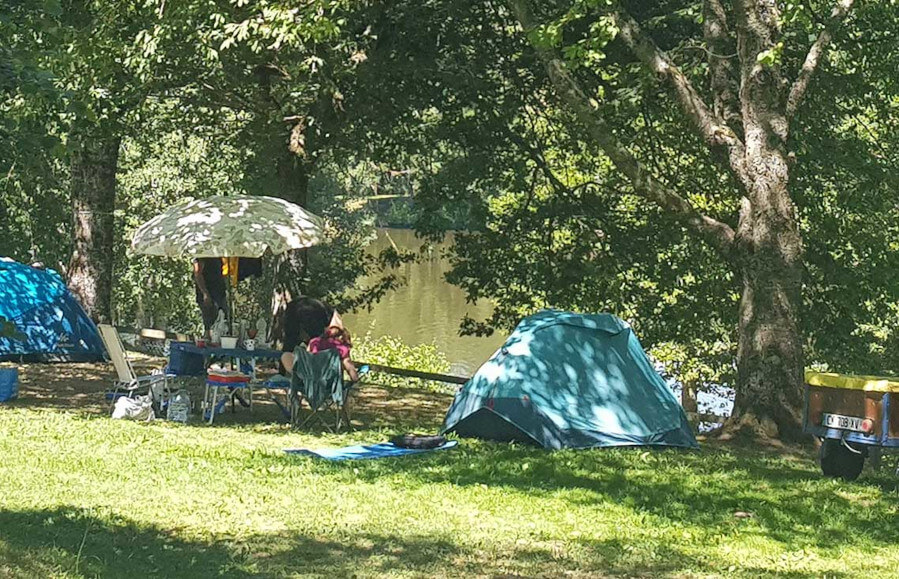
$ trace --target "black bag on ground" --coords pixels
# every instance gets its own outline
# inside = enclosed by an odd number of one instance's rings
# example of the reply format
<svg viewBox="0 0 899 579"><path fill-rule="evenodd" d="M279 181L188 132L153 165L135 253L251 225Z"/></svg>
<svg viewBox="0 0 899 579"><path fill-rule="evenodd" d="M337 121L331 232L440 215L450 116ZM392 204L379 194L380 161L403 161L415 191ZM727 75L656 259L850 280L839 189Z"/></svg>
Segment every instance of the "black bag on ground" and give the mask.
<svg viewBox="0 0 899 579"><path fill-rule="evenodd" d="M391 443L398 447L414 449L430 449L439 447L447 442L446 437L439 435L423 435L409 433L398 435L390 439Z"/></svg>

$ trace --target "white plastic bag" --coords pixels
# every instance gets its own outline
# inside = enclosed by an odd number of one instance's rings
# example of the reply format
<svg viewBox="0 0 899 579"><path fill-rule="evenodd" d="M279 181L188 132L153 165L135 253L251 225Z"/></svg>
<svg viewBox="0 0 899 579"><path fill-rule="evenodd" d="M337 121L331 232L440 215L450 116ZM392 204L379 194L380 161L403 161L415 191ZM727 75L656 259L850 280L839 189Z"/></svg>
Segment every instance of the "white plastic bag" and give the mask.
<svg viewBox="0 0 899 579"><path fill-rule="evenodd" d="M155 415L152 408L152 399L148 396L138 396L131 398L122 396L117 399L114 408L112 415L112 419L129 419L143 421L151 421L155 419Z"/></svg>

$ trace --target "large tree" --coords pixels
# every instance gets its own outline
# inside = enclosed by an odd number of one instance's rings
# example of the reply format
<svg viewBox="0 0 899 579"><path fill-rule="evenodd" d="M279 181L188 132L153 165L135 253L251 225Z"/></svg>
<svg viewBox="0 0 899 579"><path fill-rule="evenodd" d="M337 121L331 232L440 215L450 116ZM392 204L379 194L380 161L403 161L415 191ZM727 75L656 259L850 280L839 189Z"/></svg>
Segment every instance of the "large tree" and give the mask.
<svg viewBox="0 0 899 579"><path fill-rule="evenodd" d="M586 1L570 4L560 11L536 14L527 0L509 0L510 7L546 69L547 76L566 107L574 113L589 139L599 146L636 193L674 217L691 234L709 246L731 267L742 285L738 319L737 392L731 428L748 428L761 434L791 436L799 432L804 359L800 318L804 261L803 242L790 179L795 163L791 130L835 32L851 11L853 0L840 0L817 27L799 68L791 71L783 62L783 55L801 41L797 34L784 34L786 17L796 17L797 7L791 4L788 12L775 0L702 1L702 35L693 42L708 56L702 75L695 68L690 75L647 33L638 17L652 18L651 10L630 3ZM577 26L587 41L577 46L587 54L601 50L615 38L624 45L642 66L666 83L686 122L732 176L733 195L739 200L739 212L732 216L713 216L702 211L691 201L691 190L678 190L639 159L619 137L607 119L604 107L589 93L560 50L569 47L567 35ZM695 83L705 76L704 87Z"/></svg>

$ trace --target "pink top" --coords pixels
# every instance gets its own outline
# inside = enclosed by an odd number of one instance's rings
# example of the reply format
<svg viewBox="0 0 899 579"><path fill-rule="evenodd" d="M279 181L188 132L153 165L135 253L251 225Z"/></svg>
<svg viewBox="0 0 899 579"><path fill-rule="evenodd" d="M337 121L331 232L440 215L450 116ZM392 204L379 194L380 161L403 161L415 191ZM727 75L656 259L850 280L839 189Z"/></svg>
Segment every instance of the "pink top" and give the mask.
<svg viewBox="0 0 899 579"><path fill-rule="evenodd" d="M342 360L349 358L350 351L350 347L342 342L329 338L317 337L310 340L308 344L308 351L312 353L317 353L325 350L336 349L339 355Z"/></svg>

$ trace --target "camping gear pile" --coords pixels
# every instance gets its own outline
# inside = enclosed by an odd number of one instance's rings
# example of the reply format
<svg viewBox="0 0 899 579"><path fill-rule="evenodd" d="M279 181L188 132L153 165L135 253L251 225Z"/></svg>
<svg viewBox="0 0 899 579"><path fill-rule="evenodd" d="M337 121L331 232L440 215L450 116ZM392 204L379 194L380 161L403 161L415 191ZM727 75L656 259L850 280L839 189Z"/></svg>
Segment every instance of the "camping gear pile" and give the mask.
<svg viewBox="0 0 899 579"><path fill-rule="evenodd" d="M155 418L155 413L153 409L153 399L148 395L138 395L133 397L121 396L116 399L111 417L114 419L128 419L140 421L153 421Z"/></svg>
<svg viewBox="0 0 899 579"><path fill-rule="evenodd" d="M188 421L191 408L191 401L188 392L182 389L177 392L169 401L166 410L166 420L184 423Z"/></svg>

